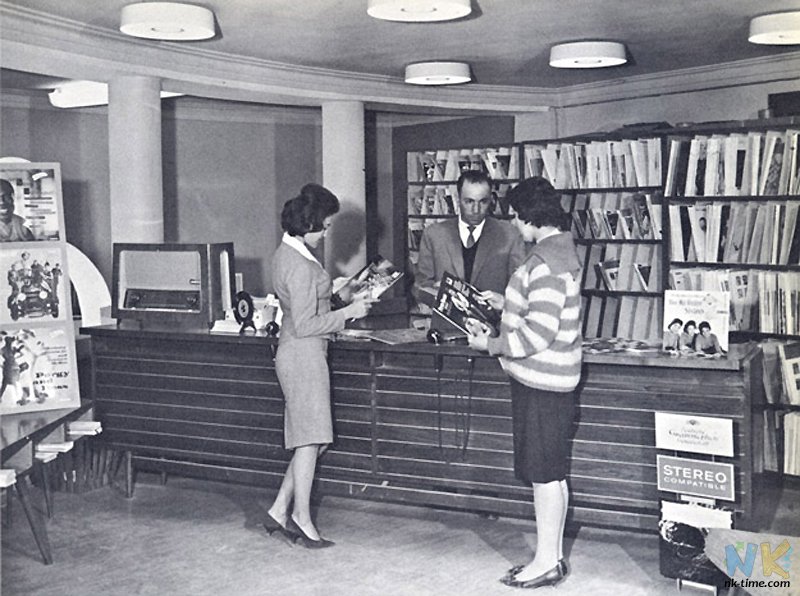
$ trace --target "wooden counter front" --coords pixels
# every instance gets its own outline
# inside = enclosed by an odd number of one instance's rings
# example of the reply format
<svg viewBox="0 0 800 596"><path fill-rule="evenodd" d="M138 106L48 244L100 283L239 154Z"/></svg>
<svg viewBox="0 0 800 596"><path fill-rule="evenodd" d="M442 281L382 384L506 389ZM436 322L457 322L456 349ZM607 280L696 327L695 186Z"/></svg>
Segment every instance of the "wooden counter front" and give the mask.
<svg viewBox="0 0 800 596"><path fill-rule="evenodd" d="M320 493L474 510L526 518L532 515L531 490L513 477L509 386L497 360L462 347L421 344L389 346L373 342L337 341L330 348L336 443L321 459L317 487ZM95 410L104 427L103 437L114 447L131 451L137 468L266 486L278 486L289 455L282 447L283 400L271 356L275 341L262 336L179 332L132 331L100 326L82 330L92 336ZM752 403L760 403L760 358L754 352L724 360L675 359L665 355L586 355L569 483L572 491L571 522L654 530L658 521L660 496L656 487L655 411L727 417L734 421L736 456L717 459L737 466L736 507L743 528L752 509L753 449Z"/></svg>

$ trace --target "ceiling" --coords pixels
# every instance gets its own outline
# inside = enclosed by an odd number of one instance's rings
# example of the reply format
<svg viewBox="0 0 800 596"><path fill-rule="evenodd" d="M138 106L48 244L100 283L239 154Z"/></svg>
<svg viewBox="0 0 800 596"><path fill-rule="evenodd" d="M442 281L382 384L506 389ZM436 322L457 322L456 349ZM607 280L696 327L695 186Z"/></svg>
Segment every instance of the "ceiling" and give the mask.
<svg viewBox="0 0 800 596"><path fill-rule="evenodd" d="M554 89L593 82L769 56L799 49L795 46L759 46L747 42L748 24L753 15L800 8L799 0L473 0L472 16L446 23L416 24L380 21L366 15L367 0L189 0L210 7L216 15L218 35L212 40L179 44L229 54L295 65L360 73L401 77L406 63L442 59L470 62L476 83ZM572 70L554 69L548 66L549 48L557 42L603 39L625 42L630 57L627 65L604 69ZM118 29L121 8L131 0L3 0L7 3L114 32ZM5 84L14 84L15 79L5 76ZM142 40L144 44L165 44Z"/></svg>

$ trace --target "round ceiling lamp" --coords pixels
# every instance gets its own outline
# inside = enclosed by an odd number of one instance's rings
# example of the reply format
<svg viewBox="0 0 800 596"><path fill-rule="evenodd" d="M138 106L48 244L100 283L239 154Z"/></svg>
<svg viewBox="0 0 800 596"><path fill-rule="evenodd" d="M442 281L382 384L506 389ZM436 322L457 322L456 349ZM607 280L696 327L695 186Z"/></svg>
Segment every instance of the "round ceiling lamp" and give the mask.
<svg viewBox="0 0 800 596"><path fill-rule="evenodd" d="M466 83L471 81L470 69L468 63L458 62L421 62L408 65L405 70L405 82L409 84L420 85L450 85Z"/></svg>
<svg viewBox="0 0 800 596"><path fill-rule="evenodd" d="M800 11L776 13L754 17L751 21L748 41L755 44L786 45L800 44Z"/></svg>
<svg viewBox="0 0 800 596"><path fill-rule="evenodd" d="M464 17L471 13L471 0L368 0L367 14L374 18L385 20L407 22L431 22L452 20Z"/></svg>
<svg viewBox="0 0 800 596"><path fill-rule="evenodd" d="M627 63L626 50L624 44L616 42L600 41L584 41L558 44L551 48L549 65L556 68L600 68L620 65Z"/></svg>
<svg viewBox="0 0 800 596"><path fill-rule="evenodd" d="M214 16L212 12L206 8L200 6L171 2L143 2L124 6L121 15L120 32L135 37L158 40L177 41L194 41L212 38L215 34Z"/></svg>

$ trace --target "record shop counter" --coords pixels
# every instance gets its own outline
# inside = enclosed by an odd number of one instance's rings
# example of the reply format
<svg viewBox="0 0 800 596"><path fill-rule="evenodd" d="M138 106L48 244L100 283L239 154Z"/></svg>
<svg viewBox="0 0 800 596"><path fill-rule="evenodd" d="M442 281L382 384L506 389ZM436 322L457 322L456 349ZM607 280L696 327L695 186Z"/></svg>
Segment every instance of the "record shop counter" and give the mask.
<svg viewBox="0 0 800 596"><path fill-rule="evenodd" d="M507 377L495 358L458 345L434 345L423 342L395 345L350 338L333 341L329 347L336 442L320 459L316 491L325 494L476 511L518 517L531 517L530 489L513 477L511 409ZM278 487L290 454L283 449L283 400L272 358L278 342L262 333L228 334L194 331L124 330L109 326L82 329L92 340L93 387L96 418L103 422L103 440L126 455L128 488L132 491L133 469L147 470L262 486ZM677 455L655 448L654 411L732 419L734 434L734 457L715 457L715 461L733 464L736 476L735 501L723 504L736 512L736 527L746 529L753 510L753 486L757 479L755 456L763 440L759 414L764 403L760 352L747 346L723 359L684 358L657 353L585 354L569 480L572 493L570 522L656 531L661 499L676 500L679 495L657 491L656 454ZM705 460L707 456L682 453L686 457Z"/></svg>

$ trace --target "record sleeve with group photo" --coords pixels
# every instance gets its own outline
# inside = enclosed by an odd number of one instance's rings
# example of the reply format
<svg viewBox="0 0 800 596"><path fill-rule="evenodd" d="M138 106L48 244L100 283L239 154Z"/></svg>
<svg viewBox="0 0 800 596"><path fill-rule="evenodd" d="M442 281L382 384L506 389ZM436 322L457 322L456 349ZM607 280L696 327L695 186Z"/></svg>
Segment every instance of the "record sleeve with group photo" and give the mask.
<svg viewBox="0 0 800 596"><path fill-rule="evenodd" d="M2 374L0 381L0 413L7 414L30 411L74 407L80 405L74 328L70 295L60 167L59 163L34 163L12 162L0 164L0 177L3 195L0 207L0 271L6 280L5 290L0 295L0 363Z"/></svg>

